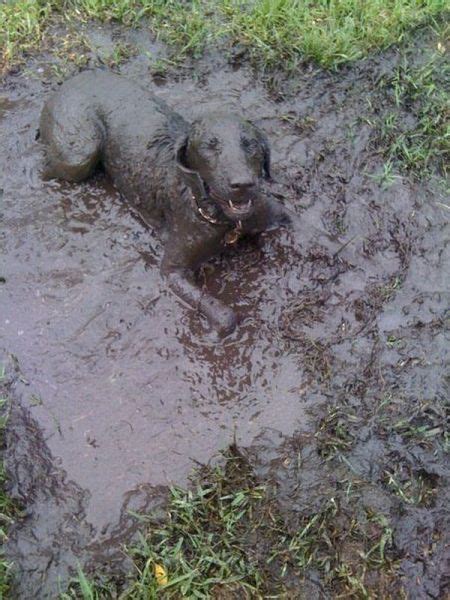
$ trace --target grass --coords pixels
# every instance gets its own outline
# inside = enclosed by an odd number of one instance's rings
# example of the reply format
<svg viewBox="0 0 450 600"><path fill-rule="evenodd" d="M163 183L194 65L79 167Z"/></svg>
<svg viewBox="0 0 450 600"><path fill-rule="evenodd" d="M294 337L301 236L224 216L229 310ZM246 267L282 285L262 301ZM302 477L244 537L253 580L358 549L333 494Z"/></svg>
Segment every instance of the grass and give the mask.
<svg viewBox="0 0 450 600"><path fill-rule="evenodd" d="M361 420L357 415L340 407L332 407L328 413L322 420L316 435L319 453L325 460L329 460L344 452L348 451L352 448L356 438L350 425L359 424Z"/></svg>
<svg viewBox="0 0 450 600"><path fill-rule="evenodd" d="M281 66L286 70L294 69L301 60L311 59L326 68L335 68L341 64L361 58L373 51L401 42L407 33L418 26L444 14L446 0L372 0L368 3L357 0L254 0L193 0L187 3L180 0L6 0L0 7L0 65L5 70L18 61L23 55L39 45L45 37L46 27L57 14L69 21L96 19L103 21L114 21L135 27L146 19L153 31L162 39L176 48L176 54L200 55L206 43L219 39L228 40L229 45L246 49L252 59L261 66Z"/></svg>
<svg viewBox="0 0 450 600"><path fill-rule="evenodd" d="M0 67L6 68L11 65L17 60L19 56L34 48L41 40L45 30L49 16L53 8L53 4L51 2L35 0L22 0L19 2L6 2L0 5Z"/></svg>
<svg viewBox="0 0 450 600"><path fill-rule="evenodd" d="M0 462L0 541L3 544L7 537L7 529L17 512L17 508L12 501L7 495L5 491L6 476L2 459ZM4 444L3 435L7 419L7 414L6 409L7 401L3 394L3 388L5 380L5 371L4 366L0 364L0 446L2 449ZM11 565L5 559L2 551L0 549L0 600L7 597L9 589Z"/></svg>
<svg viewBox="0 0 450 600"><path fill-rule="evenodd" d="M79 567L67 590L61 594L60 600L97 600L115 598L123 600L152 600L158 598L216 598L220 600L246 599L310 597L311 591L302 587L309 574L314 572L332 598L351 598L402 597L393 527L387 512L380 513L363 499L382 486L402 507L433 507L437 494L437 477L410 467L406 454L384 464L380 481L373 483L356 474L350 462L362 426L369 424L381 441L394 437L397 445L400 435L406 448L419 446L432 452L437 451L445 429L443 415L426 402L410 409L403 399L388 395L372 405L366 416L359 416L345 403L330 407L320 422L316 435L295 448L299 461L288 462L293 469L309 470L306 445L321 456L320 473L321 486L313 485L294 512L286 512L280 505L276 489L269 479L259 479L245 454L234 445L225 455L222 466L204 468L195 475L191 490L171 488L166 507L156 515L135 515L141 522L139 539L123 551L132 559L134 571L126 577L104 572L86 573ZM0 599L8 590L9 567L4 561L0 563ZM1 512L9 523L14 509L6 498Z"/></svg>
<svg viewBox="0 0 450 600"><path fill-rule="evenodd" d="M388 489L398 497L403 503L415 506L421 506L432 507L437 494L433 479L429 480L423 476L410 473L408 469L402 469L402 465L396 465L394 469L386 469L384 473L385 478L384 482Z"/></svg>
<svg viewBox="0 0 450 600"><path fill-rule="evenodd" d="M412 406L402 398L389 394L375 402L372 398L370 408L361 414L344 401L329 407L320 422L315 436L308 437L293 448L298 459L284 464L285 468L307 473L306 481L310 481L311 469L319 470L320 487L314 483L293 511L283 509L272 480L258 477L246 455L234 446L225 454L222 466L204 468L194 476L191 489L171 488L165 508L156 515L134 515L141 521L139 539L123 551L132 559L134 571L126 577L104 572L86 573L79 567L67 590L60 595L61 600L97 600L115 598L123 600L152 600L156 598L216 598L220 600L246 599L310 597L311 591L302 587L309 573L316 573L328 594L335 598L351 598L402 597L393 527L387 502L385 513L374 509L364 499L381 489L397 501L401 512L411 507L433 507L438 493L438 477L414 466L410 461L409 448L420 448L438 456L445 448L445 415L440 408L425 402ZM395 445L395 459L383 462L379 481L374 482L355 472L352 464L355 447L367 438L359 432L368 428L388 449L391 439ZM2 523L7 525L14 514L14 508L4 494L0 496ZM9 565L0 560L0 599L8 593ZM312 448L322 461L308 463Z"/></svg>
<svg viewBox="0 0 450 600"><path fill-rule="evenodd" d="M341 64L362 58L374 50L386 48L392 44L401 42L407 31L444 11L445 3L440 0L427 1L405 0L371 0L367 2L352 0L319 0L315 1L295 0L262 0L252 3L246 3L246 10L241 10L242 2L234 0L224 1L224 8L229 16L233 38L245 45L256 59L270 65L279 64L281 60L288 68L295 68L301 59L312 59L323 67L334 68Z"/></svg>
<svg viewBox="0 0 450 600"><path fill-rule="evenodd" d="M422 62L415 65L409 56L405 56L399 66L390 74L382 79L379 85L387 98L388 110L374 124L378 131L378 143L383 147L386 160L385 176L391 175L393 164L401 164L403 169L411 172L418 177L435 172L444 177L448 177L448 166L450 162L450 104L448 92L448 83L450 76L450 68L444 44L450 29L445 26L435 40L435 47L428 51Z"/></svg>
<svg viewBox="0 0 450 600"><path fill-rule="evenodd" d="M365 576L373 569L381 569L386 577L394 576L395 567L390 557L392 530L386 517L365 509L357 517L352 508L358 484L344 485L331 496L327 494L313 500L319 504L304 511L293 526L288 527L268 483L259 483L245 456L234 446L227 455L224 467L203 471L192 491L172 488L164 521L144 516L145 532L138 543L127 551L134 561L135 569L132 582L93 583L80 571L63 599L82 597L87 600L119 596L123 600L145 600L158 597L171 598L276 598L299 597L304 575L311 570L320 573L322 580L337 597L356 598L371 597Z"/></svg>

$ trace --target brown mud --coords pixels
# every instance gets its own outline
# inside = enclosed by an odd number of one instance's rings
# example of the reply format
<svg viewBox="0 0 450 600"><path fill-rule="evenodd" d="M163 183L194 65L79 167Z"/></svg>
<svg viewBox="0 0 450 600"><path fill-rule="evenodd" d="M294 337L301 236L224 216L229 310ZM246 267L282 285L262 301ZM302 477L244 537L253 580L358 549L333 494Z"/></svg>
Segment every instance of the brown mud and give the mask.
<svg viewBox="0 0 450 600"><path fill-rule="evenodd" d="M7 553L16 566L16 598L53 598L65 585L76 563L123 562L120 545L129 540L138 524L127 512L151 509L169 483L185 485L193 466L206 463L234 442L250 449L259 475L277 482L281 506L292 516L315 508L319 498L332 496L343 468L378 491L362 501L390 517L394 528L393 548L402 584L411 598L441 598L445 588L447 470L441 440L444 430L445 372L449 349L444 320L449 299L447 210L443 198L426 183L418 184L400 176L386 189L371 176L383 165L370 127L362 121L369 97L376 103L375 81L399 61L395 51L331 75L307 67L296 77L260 82L250 69L211 54L177 74L151 77L151 61L163 50L151 43L118 70L154 92L188 120L207 109L226 106L239 109L266 132L272 145L273 192L305 222L303 235L282 229L262 235L258 244L245 242L201 271L200 279L205 288L241 313L241 326L227 339L219 340L202 319L170 293L158 272L162 249L157 235L137 217L100 173L86 183L71 185L41 180L42 148L35 138L42 105L58 84L46 56L31 57L26 69L5 78L0 95L1 180L0 344L11 404L5 457L10 480L10 492L25 508L25 515L10 531ZM96 43L106 52L111 40L110 29L96 30ZM326 459L345 454L333 479ZM302 447L303 466L285 459L296 456ZM316 230L324 230L337 240L331 245ZM344 423L345 439L336 432Z"/></svg>

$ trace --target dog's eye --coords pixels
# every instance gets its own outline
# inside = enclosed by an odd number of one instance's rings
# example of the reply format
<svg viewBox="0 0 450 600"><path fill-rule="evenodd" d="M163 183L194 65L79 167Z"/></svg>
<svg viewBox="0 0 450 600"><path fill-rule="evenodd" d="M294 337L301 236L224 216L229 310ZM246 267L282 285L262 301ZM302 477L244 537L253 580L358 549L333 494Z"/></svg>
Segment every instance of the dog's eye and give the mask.
<svg viewBox="0 0 450 600"><path fill-rule="evenodd" d="M213 137L207 140L207 147L210 149L215 149L218 147L219 141L216 137Z"/></svg>
<svg viewBox="0 0 450 600"><path fill-rule="evenodd" d="M253 139L245 138L244 137L241 141L243 148L250 153L255 153L258 151L259 145L257 141Z"/></svg>

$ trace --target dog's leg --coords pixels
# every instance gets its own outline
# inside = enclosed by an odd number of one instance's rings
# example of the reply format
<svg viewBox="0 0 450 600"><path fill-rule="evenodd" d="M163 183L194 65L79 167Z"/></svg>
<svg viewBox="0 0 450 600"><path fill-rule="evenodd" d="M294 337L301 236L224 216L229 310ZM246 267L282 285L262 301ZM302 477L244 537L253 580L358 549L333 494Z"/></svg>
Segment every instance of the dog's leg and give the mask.
<svg viewBox="0 0 450 600"><path fill-rule="evenodd" d="M40 138L46 145L46 162L43 175L47 178L59 178L67 181L78 182L87 178L98 164L103 140L103 128L99 120L93 115L89 115L86 108L74 102L73 98L69 98L64 102L65 98L56 97L47 103L42 113L40 124Z"/></svg>
<svg viewBox="0 0 450 600"><path fill-rule="evenodd" d="M222 336L228 335L235 329L237 322L236 314L228 307L219 300L208 294L204 294L193 281L192 273L185 269L171 268L163 259L162 272L167 279L169 286L176 295L194 309L198 310L206 317L213 328Z"/></svg>

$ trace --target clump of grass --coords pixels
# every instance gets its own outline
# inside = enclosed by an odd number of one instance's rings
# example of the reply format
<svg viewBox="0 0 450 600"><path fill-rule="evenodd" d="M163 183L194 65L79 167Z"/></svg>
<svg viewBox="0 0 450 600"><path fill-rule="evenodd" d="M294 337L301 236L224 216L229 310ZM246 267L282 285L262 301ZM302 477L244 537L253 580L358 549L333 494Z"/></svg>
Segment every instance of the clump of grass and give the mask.
<svg viewBox="0 0 450 600"><path fill-rule="evenodd" d="M448 92L446 88L450 75L450 68L442 42L436 41L436 47L420 65L413 65L406 56L401 65L390 75L382 80L381 85L387 92L391 106L378 123L379 141L385 148L384 153L388 164L398 164L418 177L434 171L445 178L448 174L448 166L450 159L450 106Z"/></svg>
<svg viewBox="0 0 450 600"><path fill-rule="evenodd" d="M48 18L52 11L55 7L55 3L47 0L21 0L17 2L6 1L0 5L0 71L7 66L12 64L17 60L19 55L30 50L35 48L40 42L44 33Z"/></svg>
<svg viewBox="0 0 450 600"><path fill-rule="evenodd" d="M164 2L156 0L140 1L142 0L65 0L64 4L73 11L73 14L82 20L97 19L104 21L116 21L131 26L135 26L143 16L150 16L160 7L164 7Z"/></svg>
<svg viewBox="0 0 450 600"><path fill-rule="evenodd" d="M411 470L408 465L404 465L400 461L393 467L387 468L384 473L384 483L391 493L397 496L406 505L421 506L432 507L437 495L437 478L430 477L428 474L420 472L416 473Z"/></svg>
<svg viewBox="0 0 450 600"><path fill-rule="evenodd" d="M200 0L193 0L188 3L178 0L169 1L163 0L66 0L74 15L83 20L92 19L103 21L114 21L135 27L146 19L156 36L176 49L177 53L183 56L187 54L198 56L204 47L206 40L214 34L215 30L214 24L210 18L212 13L208 2Z"/></svg>
<svg viewBox="0 0 450 600"><path fill-rule="evenodd" d="M131 583L119 585L116 591L123 600L155 598L239 598L300 597L303 578L310 568L319 571L324 585L348 598L370 597L365 575L371 570L382 569L385 577L393 576L393 566L389 556L393 533L386 518L365 509L357 516L352 505L353 499L348 491L352 486L336 490L333 498L326 494L312 499L310 508L306 507L294 525L288 528L268 484L259 482L246 458L235 447L227 454L224 468L210 469L203 473L193 490L172 489L164 521L146 517L147 531L136 546L128 549L128 554L133 558L136 570ZM102 597L99 590L79 574L65 598L80 597L92 599Z"/></svg>
<svg viewBox="0 0 450 600"><path fill-rule="evenodd" d="M400 396L395 398L388 395L385 400L377 415L378 424L384 436L391 434L401 437L407 447L415 448L419 447L435 454L444 453L448 450L447 445L448 434L446 410L437 400L435 404L428 402L421 402L416 405L412 405L404 398ZM408 412L404 410L405 403L408 407Z"/></svg>
<svg viewBox="0 0 450 600"><path fill-rule="evenodd" d="M115 584L112 582L101 583L98 577L95 582L91 581L86 575L81 567L78 565L76 576L72 580L69 591L60 593L58 600L70 600L75 598L77 600L104 600L118 597L115 591ZM152 599L156 597L150 589L148 595L141 596L143 600L146 599Z"/></svg>
<svg viewBox="0 0 450 600"><path fill-rule="evenodd" d="M17 507L8 496L5 491L6 476L3 461L0 459L0 541L2 545L7 537L7 529L17 512ZM7 420L7 400L4 394L5 370L4 366L0 364L0 449L3 449L4 443L3 436ZM3 552L0 549L0 598L7 597L10 586L10 578L11 566L5 559Z"/></svg>
<svg viewBox="0 0 450 600"><path fill-rule="evenodd" d="M353 411L345 410L345 407L331 407L326 415L321 421L316 436L318 443L318 449L320 454L324 459L329 460L342 453L347 452L353 447L356 437L353 429L360 424L361 420Z"/></svg>
<svg viewBox="0 0 450 600"><path fill-rule="evenodd" d="M151 522L148 533L130 552L138 569L139 576L135 583L127 590L126 597L139 598L145 589L158 590L159 586L155 574L155 565L160 565L167 573L168 581L162 587L167 597L190 597L205 598L219 591L241 594L243 598L251 596L264 588L264 578L257 556L251 557L249 541L259 527L264 527L264 510L267 493L266 488L257 484L248 464L240 453L234 447L227 457L225 469L217 468L209 471L207 477L200 480L194 490L187 491L177 488L172 488L165 523Z"/></svg>

